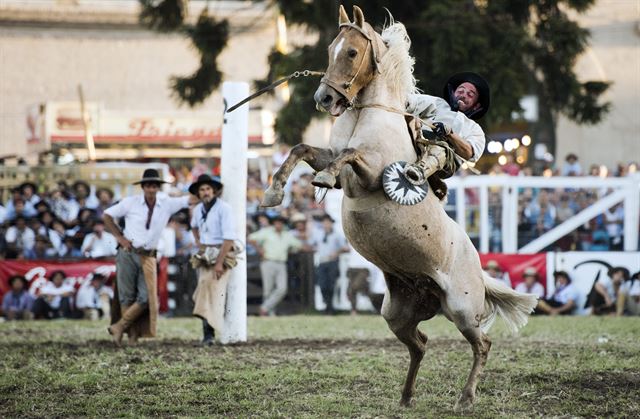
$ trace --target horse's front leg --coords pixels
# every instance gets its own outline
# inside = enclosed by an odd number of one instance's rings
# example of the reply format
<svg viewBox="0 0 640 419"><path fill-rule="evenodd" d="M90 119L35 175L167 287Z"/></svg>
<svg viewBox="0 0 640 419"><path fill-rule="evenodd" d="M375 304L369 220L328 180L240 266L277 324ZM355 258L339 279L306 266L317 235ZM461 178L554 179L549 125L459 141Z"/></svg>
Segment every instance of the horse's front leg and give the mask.
<svg viewBox="0 0 640 419"><path fill-rule="evenodd" d="M292 148L289 155L285 161L274 175L270 186L265 192L261 205L264 207L272 207L281 204L284 196L284 187L292 171L299 161L305 161L316 171L322 170L333 160L333 154L330 149L326 149L314 147L304 144L298 144Z"/></svg>
<svg viewBox="0 0 640 419"><path fill-rule="evenodd" d="M338 175L344 166L348 164L352 166L353 170L360 179L360 183L365 189L369 189L377 184L379 175L378 166L382 167L381 162L377 153L365 153L364 151L354 148L344 148L338 155L326 168L317 174L312 182L315 186L329 188L333 188L336 184Z"/></svg>

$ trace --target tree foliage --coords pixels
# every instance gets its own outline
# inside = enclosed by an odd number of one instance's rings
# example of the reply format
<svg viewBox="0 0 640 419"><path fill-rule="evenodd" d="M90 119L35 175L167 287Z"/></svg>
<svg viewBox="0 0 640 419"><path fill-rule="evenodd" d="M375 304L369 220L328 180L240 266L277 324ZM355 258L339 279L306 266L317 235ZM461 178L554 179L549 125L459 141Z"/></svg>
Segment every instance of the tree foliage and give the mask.
<svg viewBox="0 0 640 419"><path fill-rule="evenodd" d="M209 14L208 8L204 9L198 18L195 25L185 23L187 12L188 0L139 0L141 5L140 23L147 28L161 32L182 32L189 38L200 56L200 67L190 76L171 76L170 85L175 99L192 107L203 102L219 85L222 79L222 75L217 66L217 57L226 45L229 34L229 26L226 20L218 21Z"/></svg>
<svg viewBox="0 0 640 419"><path fill-rule="evenodd" d="M594 124L602 120L611 105L601 102L601 97L609 86L609 82L579 81L574 71L574 63L588 45L589 33L569 18L568 11L585 12L596 0L451 0L429 1L408 0L390 3L382 0L359 0L355 2L346 0L342 2L349 12L354 3L363 9L366 19L379 31L388 20L387 6L394 19L404 23L412 40L412 52L416 59L415 72L419 87L427 94L440 95L444 83L451 74L460 71L475 71L485 76L492 89L492 108L482 122L489 127L511 120L512 111L519 111L519 100L524 94L534 93L538 95L540 106L548 109L555 123L560 112L578 123ZM270 70L266 83L297 70L306 69L323 70L327 62L327 47L338 32L337 21L339 2L325 2L301 0L276 0L277 4L289 23L303 25L319 37L315 45L298 46L286 55L274 52L269 56ZM281 141L291 144L300 143L304 130L312 118L319 115L315 110L312 95L319 81L314 79L300 79L294 83L291 101L282 108L276 120L276 131Z"/></svg>

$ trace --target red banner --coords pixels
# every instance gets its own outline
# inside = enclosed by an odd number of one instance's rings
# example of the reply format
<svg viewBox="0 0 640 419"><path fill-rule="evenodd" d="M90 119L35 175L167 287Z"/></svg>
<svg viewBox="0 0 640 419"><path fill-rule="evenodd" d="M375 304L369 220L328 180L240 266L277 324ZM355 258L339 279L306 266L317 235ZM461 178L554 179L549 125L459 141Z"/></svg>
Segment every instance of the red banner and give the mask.
<svg viewBox="0 0 640 419"><path fill-rule="evenodd" d="M480 254L482 266L485 267L488 261L493 260L497 262L503 272L508 273L513 289L520 283L524 281L523 276L524 270L530 267L535 268L539 275L539 282L542 284L546 292L547 284L546 276L547 270L546 257L546 253L532 254L513 254L491 253Z"/></svg>
<svg viewBox="0 0 640 419"><path fill-rule="evenodd" d="M107 276L111 280L115 279L115 260L89 260L62 261L56 260L48 261L4 260L0 262L0 302L2 297L9 289L8 279L12 276L17 275L24 276L29 283L29 291L32 295L37 296L41 287L46 283L53 272L60 270L64 272L66 276L65 282L71 284L77 289L84 281L90 279L92 272L99 272ZM158 272L158 282L160 311L165 313L168 309L167 272L167 262L161 263Z"/></svg>

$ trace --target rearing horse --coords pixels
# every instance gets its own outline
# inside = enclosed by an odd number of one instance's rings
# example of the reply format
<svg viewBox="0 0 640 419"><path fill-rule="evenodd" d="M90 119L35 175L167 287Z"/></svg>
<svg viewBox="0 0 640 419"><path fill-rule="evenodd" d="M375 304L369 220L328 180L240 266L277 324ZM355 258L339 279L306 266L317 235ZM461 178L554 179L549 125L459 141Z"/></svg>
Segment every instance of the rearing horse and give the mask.
<svg viewBox="0 0 640 419"><path fill-rule="evenodd" d="M295 165L301 160L306 161L317 173L313 182L316 186L332 188L338 186L343 187L342 222L347 239L357 251L384 271L387 288L381 312L391 330L409 348L410 364L400 403L411 406L415 390L416 376L426 348L427 338L417 327L420 322L431 318L440 311L457 327L471 345L473 353L473 365L467 381L456 405L456 411L473 407L479 375L487 360L491 342L485 333L499 314L513 331L525 325L536 302L536 296L516 292L483 273L478 254L464 230L446 214L441 203L431 190L423 201L415 205L401 205L387 198L382 190L382 174L386 166L397 161L416 161L416 156L403 114L407 95L416 89L413 74L413 59L409 54L410 41L403 25L395 22L378 35L365 20L361 10L354 6L354 22L350 21L341 5L339 20L340 32L329 47L329 65L314 97L318 105L337 117L332 129L329 149L316 148L301 144L294 147L286 161L274 176L272 184L265 193L263 206L275 206L282 202L284 185Z"/></svg>

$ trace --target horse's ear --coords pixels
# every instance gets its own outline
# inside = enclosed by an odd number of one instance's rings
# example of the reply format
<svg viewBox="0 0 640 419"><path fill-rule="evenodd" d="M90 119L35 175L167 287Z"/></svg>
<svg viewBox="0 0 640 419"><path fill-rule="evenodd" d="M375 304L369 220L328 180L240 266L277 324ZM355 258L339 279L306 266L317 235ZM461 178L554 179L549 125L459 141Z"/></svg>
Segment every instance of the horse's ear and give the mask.
<svg viewBox="0 0 640 419"><path fill-rule="evenodd" d="M364 28L364 16L362 11L359 7L354 5L353 8L354 19L354 23L360 28Z"/></svg>
<svg viewBox="0 0 640 419"><path fill-rule="evenodd" d="M343 5L340 5L339 10L339 26L344 24L348 24L351 22L350 21L345 9L344 9Z"/></svg>

